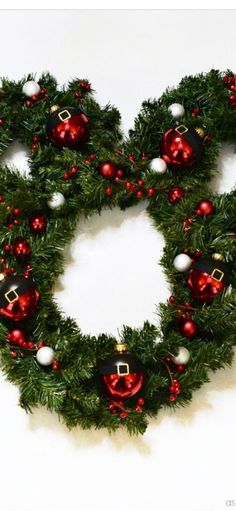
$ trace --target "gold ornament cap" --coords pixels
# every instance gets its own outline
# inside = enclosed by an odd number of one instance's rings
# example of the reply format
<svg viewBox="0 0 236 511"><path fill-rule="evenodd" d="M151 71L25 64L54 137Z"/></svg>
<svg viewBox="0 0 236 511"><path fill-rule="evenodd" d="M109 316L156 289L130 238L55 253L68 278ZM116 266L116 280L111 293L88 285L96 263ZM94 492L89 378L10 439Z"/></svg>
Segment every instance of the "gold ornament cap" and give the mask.
<svg viewBox="0 0 236 511"><path fill-rule="evenodd" d="M116 352L120 353L128 351L127 350L127 345L124 343L116 343L114 348Z"/></svg>
<svg viewBox="0 0 236 511"><path fill-rule="evenodd" d="M203 128L201 127L195 127L194 129L197 133L202 140L204 138L206 134Z"/></svg>
<svg viewBox="0 0 236 511"><path fill-rule="evenodd" d="M59 105L52 105L50 108L50 112L53 113L54 112L60 108Z"/></svg>
<svg viewBox="0 0 236 511"><path fill-rule="evenodd" d="M224 256L223 255L218 253L214 253L212 256L213 259L217 261L221 261L224 262L225 260Z"/></svg>

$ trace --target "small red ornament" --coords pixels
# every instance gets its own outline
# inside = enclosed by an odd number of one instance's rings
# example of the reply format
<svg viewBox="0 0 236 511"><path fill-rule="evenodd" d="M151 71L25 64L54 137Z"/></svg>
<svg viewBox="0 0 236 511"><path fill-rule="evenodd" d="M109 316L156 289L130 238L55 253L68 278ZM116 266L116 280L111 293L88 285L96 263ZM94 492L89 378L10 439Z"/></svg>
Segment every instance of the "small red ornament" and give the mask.
<svg viewBox="0 0 236 511"><path fill-rule="evenodd" d="M3 202L4 202L4 197L1 193L0 198L0 203Z"/></svg>
<svg viewBox="0 0 236 511"><path fill-rule="evenodd" d="M148 188L147 191L147 196L149 197L153 197L155 195L156 191L154 188Z"/></svg>
<svg viewBox="0 0 236 511"><path fill-rule="evenodd" d="M34 282L30 278L26 279L24 277L14 276L8 276L0 282L0 313L5 317L14 321L20 321L29 317L34 313L39 299L39 294L36 288Z"/></svg>
<svg viewBox="0 0 236 511"><path fill-rule="evenodd" d="M202 142L201 138L195 129L181 125L174 128L176 129L172 128L165 132L162 138L161 145L161 155L168 165L169 166L174 168L181 169L188 168L195 164L200 160L202 153Z"/></svg>
<svg viewBox="0 0 236 511"><path fill-rule="evenodd" d="M117 344L115 347L115 353L108 357L100 367L99 372L102 376L102 379L108 393L113 399L126 399L134 395L142 388L144 381L143 367L140 360L134 355L126 351L126 346L123 344Z"/></svg>
<svg viewBox="0 0 236 511"><path fill-rule="evenodd" d="M116 173L116 174L118 178L122 178L123 176L123 170L122 169L118 169Z"/></svg>
<svg viewBox="0 0 236 511"><path fill-rule="evenodd" d="M229 99L230 103L230 104L232 107L236 107L236 95L231 95Z"/></svg>
<svg viewBox="0 0 236 511"><path fill-rule="evenodd" d="M228 263L218 259L215 258L201 257L196 260L190 269L187 284L192 296L199 301L211 303L215 296L223 292L231 282L231 269Z"/></svg>
<svg viewBox="0 0 236 511"><path fill-rule="evenodd" d="M111 187L107 187L105 190L105 195L107 196L111 196L113 192L112 188Z"/></svg>
<svg viewBox="0 0 236 511"><path fill-rule="evenodd" d="M25 341L26 343L26 334L24 330L23 329L15 328L8 332L6 336L9 341L13 344L15 345L24 343Z"/></svg>
<svg viewBox="0 0 236 511"><path fill-rule="evenodd" d="M171 295L168 300L170 302L168 303L172 305L176 303L176 297L173 295Z"/></svg>
<svg viewBox="0 0 236 511"><path fill-rule="evenodd" d="M69 172L65 172L63 175L63 179L66 180L67 180L71 177L70 176Z"/></svg>
<svg viewBox="0 0 236 511"><path fill-rule="evenodd" d="M55 109L54 108L47 121L46 128L47 136L51 143L57 147L61 148L66 147L72 149L78 149L88 140L88 118L78 108L72 107L59 107Z"/></svg>
<svg viewBox="0 0 236 511"><path fill-rule="evenodd" d="M200 113L200 109L199 107L195 107L192 111L191 113L192 117L197 117Z"/></svg>
<svg viewBox="0 0 236 511"><path fill-rule="evenodd" d="M185 337L190 338L194 338L197 334L198 330L198 326L196 322L194 320L190 319L185 319L181 322L180 329L181 332Z"/></svg>
<svg viewBox="0 0 236 511"><path fill-rule="evenodd" d="M143 191L142 190L138 190L136 194L137 198L141 199L143 196Z"/></svg>
<svg viewBox="0 0 236 511"><path fill-rule="evenodd" d="M18 239L13 245L13 252L15 256L19 259L24 259L30 256L31 250L30 244L29 244L27 240L23 239Z"/></svg>
<svg viewBox="0 0 236 511"><path fill-rule="evenodd" d="M11 250L11 245L7 244L4 246L4 251L6 252L10 252Z"/></svg>
<svg viewBox="0 0 236 511"><path fill-rule="evenodd" d="M105 179L113 179L116 175L117 170L116 165L116 164L110 161L105 161L99 165L98 169L97 169L100 175Z"/></svg>
<svg viewBox="0 0 236 511"><path fill-rule="evenodd" d="M178 202L184 197L185 193L185 192L182 188L178 187L174 187L169 190L168 197L169 202L173 203L177 203Z"/></svg>
<svg viewBox="0 0 236 511"><path fill-rule="evenodd" d="M5 123L5 119L2 117L0 117L0 126L4 125Z"/></svg>
<svg viewBox="0 0 236 511"><path fill-rule="evenodd" d="M214 206L211 200L207 199L203 199L197 204L196 211L196 215L201 216L205 215L209 215L213 214L214 210Z"/></svg>
<svg viewBox="0 0 236 511"><path fill-rule="evenodd" d="M38 213L31 217L29 224L31 231L36 234L41 234L44 232L45 232L47 225L47 221L46 217L42 214Z"/></svg>

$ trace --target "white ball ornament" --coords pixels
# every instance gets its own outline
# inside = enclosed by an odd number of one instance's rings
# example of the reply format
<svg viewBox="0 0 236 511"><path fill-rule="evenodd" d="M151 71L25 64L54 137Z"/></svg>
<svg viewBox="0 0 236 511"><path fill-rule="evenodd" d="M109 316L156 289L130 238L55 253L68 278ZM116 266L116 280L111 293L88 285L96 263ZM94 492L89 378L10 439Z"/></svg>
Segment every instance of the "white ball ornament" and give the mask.
<svg viewBox="0 0 236 511"><path fill-rule="evenodd" d="M63 194L59 192L55 192L47 202L48 205L50 209L55 210L53 209L57 209L63 206L65 202L65 198Z"/></svg>
<svg viewBox="0 0 236 511"><path fill-rule="evenodd" d="M180 347L178 351L178 352L177 356L172 356L171 359L174 364L179 365L185 365L189 362L190 356L190 352L184 347Z"/></svg>
<svg viewBox="0 0 236 511"><path fill-rule="evenodd" d="M22 91L27 97L31 97L34 95L38 95L40 91L40 87L38 83L35 81L31 80L26 82L25 83L23 86Z"/></svg>
<svg viewBox="0 0 236 511"><path fill-rule="evenodd" d="M45 346L38 350L36 354L36 358L39 364L43 366L47 366L51 365L54 359L54 351L51 347Z"/></svg>
<svg viewBox="0 0 236 511"><path fill-rule="evenodd" d="M150 170L151 170L161 174L165 173L167 169L167 165L165 161L161 158L155 158L152 160L151 161L149 166Z"/></svg>
<svg viewBox="0 0 236 511"><path fill-rule="evenodd" d="M174 103L169 106L168 111L171 113L172 117L177 119L183 117L185 113L185 109L184 109L183 105L182 105L178 103Z"/></svg>
<svg viewBox="0 0 236 511"><path fill-rule="evenodd" d="M191 266L192 262L192 260L188 255L183 253L178 255L174 258L173 263L175 269L180 272L184 272L188 270Z"/></svg>

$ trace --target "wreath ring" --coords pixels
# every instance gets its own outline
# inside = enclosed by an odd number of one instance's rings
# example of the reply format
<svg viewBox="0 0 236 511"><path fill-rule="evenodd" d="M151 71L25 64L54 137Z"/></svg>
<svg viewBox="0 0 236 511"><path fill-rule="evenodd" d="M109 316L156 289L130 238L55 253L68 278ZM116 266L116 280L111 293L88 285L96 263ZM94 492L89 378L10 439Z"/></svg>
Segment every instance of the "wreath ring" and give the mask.
<svg viewBox="0 0 236 511"><path fill-rule="evenodd" d="M119 112L112 106L100 107L94 98L90 83L86 80L74 79L60 91L55 80L48 72L37 81L30 75L16 83L3 78L1 87L0 150L2 155L12 141L18 139L31 150L29 161L31 174L28 178L2 165L0 169L1 186L0 193L0 342L1 366L7 378L20 387L20 405L28 412L40 404L57 412L69 428L79 425L83 428L106 427L110 432L124 425L131 434L145 432L148 417L155 416L160 408L186 405L191 399L193 391L209 380L209 373L231 363L236 339L235 286L236 192L217 195L206 188L217 167L217 158L223 143L236 141L236 78L230 70L225 73L213 70L206 74L185 77L177 88L167 90L159 100L145 101L128 138L124 140L121 133ZM161 321L159 328L146 321L140 330L124 326L119 343L106 333L98 336L84 335L72 319L64 317L53 299L53 285L63 270L63 249L72 239L79 217L116 206L125 209L144 199L149 201L147 210L156 227L162 231L165 241L162 263L173 292L168 301L159 306Z"/></svg>

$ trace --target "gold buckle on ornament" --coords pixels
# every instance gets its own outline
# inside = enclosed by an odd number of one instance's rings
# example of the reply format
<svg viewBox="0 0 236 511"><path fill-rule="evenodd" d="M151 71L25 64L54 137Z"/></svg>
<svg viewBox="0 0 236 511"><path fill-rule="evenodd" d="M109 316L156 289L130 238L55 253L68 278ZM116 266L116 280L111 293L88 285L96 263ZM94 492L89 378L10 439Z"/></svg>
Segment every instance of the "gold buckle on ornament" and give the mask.
<svg viewBox="0 0 236 511"><path fill-rule="evenodd" d="M68 110L64 109L66 110L61 111L63 112L58 113L58 115L59 119L63 122L65 122L72 117L71 116L71 115Z"/></svg>
<svg viewBox="0 0 236 511"><path fill-rule="evenodd" d="M125 363L118 363L117 366L117 374L121 376L124 376L129 374L129 364ZM120 369L123 368L122 370Z"/></svg>
<svg viewBox="0 0 236 511"><path fill-rule="evenodd" d="M224 272L223 272L217 268L215 268L211 274L211 277L220 282L221 282L224 276ZM218 274L217 276L215 275Z"/></svg>
<svg viewBox="0 0 236 511"><path fill-rule="evenodd" d="M180 125L176 127L175 130L178 134L182 135L186 133L188 130L188 128L184 125Z"/></svg>
<svg viewBox="0 0 236 511"><path fill-rule="evenodd" d="M14 303L17 299L18 301L19 296L15 290L10 290L4 295L6 299L8 302L9 303ZM10 297L10 295L13 295L13 298Z"/></svg>

